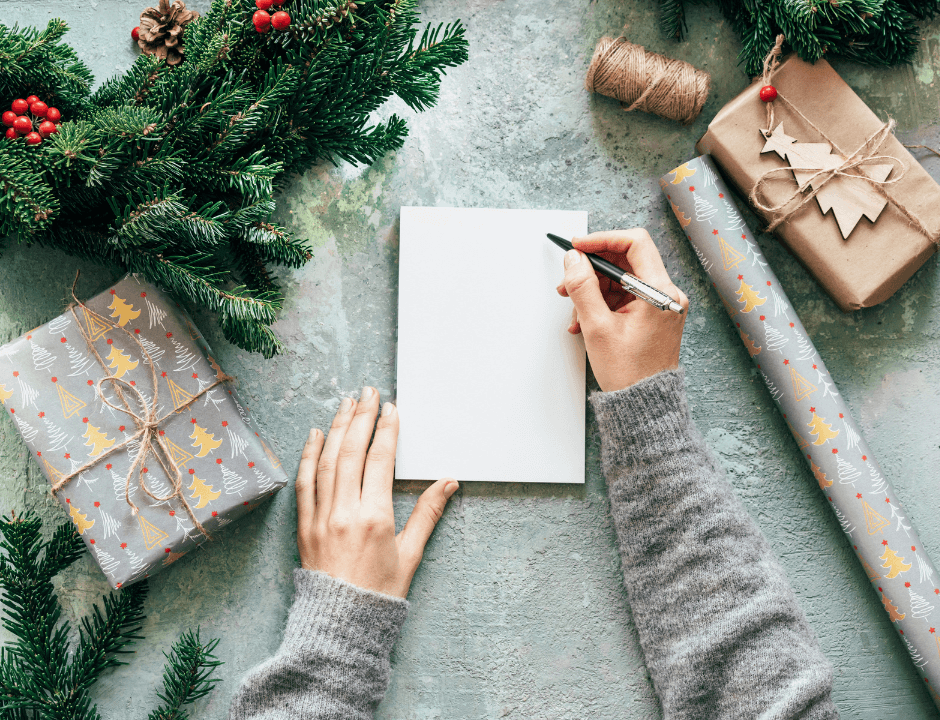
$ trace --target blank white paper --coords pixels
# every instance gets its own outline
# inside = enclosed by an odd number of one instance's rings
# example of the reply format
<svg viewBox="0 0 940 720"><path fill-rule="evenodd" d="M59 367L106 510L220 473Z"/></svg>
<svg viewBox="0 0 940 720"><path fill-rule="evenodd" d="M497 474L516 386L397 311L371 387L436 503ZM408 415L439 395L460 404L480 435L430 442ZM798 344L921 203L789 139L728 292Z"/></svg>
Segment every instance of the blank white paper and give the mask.
<svg viewBox="0 0 940 720"><path fill-rule="evenodd" d="M402 207L400 229L397 394L400 428L395 479L432 480L448 476L461 481L584 483L585 430L585 352L582 338L567 333L573 304L554 290L563 277L563 251L545 237L549 232L568 238L587 234L587 212L567 211Z"/></svg>

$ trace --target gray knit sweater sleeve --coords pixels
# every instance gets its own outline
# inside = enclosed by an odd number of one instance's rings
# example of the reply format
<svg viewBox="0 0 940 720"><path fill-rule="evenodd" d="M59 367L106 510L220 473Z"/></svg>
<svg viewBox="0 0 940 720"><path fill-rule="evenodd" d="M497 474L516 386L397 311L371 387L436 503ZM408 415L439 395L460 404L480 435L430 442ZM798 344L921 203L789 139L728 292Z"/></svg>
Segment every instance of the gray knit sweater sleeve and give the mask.
<svg viewBox="0 0 940 720"><path fill-rule="evenodd" d="M243 680L231 707L229 720L370 720L386 691L390 674L390 654L407 614L408 604L405 600L362 589L320 572L298 569L294 572L295 594L281 646L274 656L248 673Z"/></svg>
<svg viewBox="0 0 940 720"><path fill-rule="evenodd" d="M768 543L736 497L691 419L681 370L663 372L618 392L596 393L591 397L602 439L602 465L607 481L620 546L625 587L653 683L668 720L838 718L831 698L832 668L822 653L787 580Z"/></svg>

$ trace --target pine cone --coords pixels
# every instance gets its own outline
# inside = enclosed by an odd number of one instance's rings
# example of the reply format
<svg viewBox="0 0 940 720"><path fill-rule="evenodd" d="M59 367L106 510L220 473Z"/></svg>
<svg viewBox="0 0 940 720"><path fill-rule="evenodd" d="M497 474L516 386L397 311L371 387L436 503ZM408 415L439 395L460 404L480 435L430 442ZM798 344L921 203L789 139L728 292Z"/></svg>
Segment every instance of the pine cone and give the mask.
<svg viewBox="0 0 940 720"><path fill-rule="evenodd" d="M174 0L171 7L169 0L160 0L158 8L150 7L143 11L140 18L140 27L138 45L145 54L155 55L164 60L170 65L177 65L182 61L184 52L182 44L183 31L186 24L199 17L199 13L187 9L183 0Z"/></svg>

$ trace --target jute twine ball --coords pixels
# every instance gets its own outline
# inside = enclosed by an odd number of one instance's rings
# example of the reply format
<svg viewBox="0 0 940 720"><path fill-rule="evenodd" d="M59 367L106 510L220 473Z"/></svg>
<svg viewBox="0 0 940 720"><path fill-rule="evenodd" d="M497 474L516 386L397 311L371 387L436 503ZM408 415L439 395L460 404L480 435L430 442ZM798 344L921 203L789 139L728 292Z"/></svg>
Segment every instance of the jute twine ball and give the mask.
<svg viewBox="0 0 940 720"><path fill-rule="evenodd" d="M691 123L699 114L707 98L710 85L710 75L686 62L648 52L641 46L633 44L623 37L615 39L605 36L600 39L595 49L585 82L585 89L621 100L625 111L640 110L686 124Z"/></svg>

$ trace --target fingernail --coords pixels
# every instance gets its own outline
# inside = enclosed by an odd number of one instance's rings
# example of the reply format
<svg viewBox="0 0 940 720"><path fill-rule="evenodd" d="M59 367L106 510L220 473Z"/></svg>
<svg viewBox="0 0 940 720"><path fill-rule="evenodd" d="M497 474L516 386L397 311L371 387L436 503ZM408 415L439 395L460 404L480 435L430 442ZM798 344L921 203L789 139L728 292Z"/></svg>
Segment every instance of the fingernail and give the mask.
<svg viewBox="0 0 940 720"><path fill-rule="evenodd" d="M370 387L367 386L363 388L361 395L361 400L366 400L371 399L374 390Z"/></svg>
<svg viewBox="0 0 940 720"><path fill-rule="evenodd" d="M314 442L318 438L319 430L315 428L311 428L308 437L307 442L310 443Z"/></svg>
<svg viewBox="0 0 940 720"><path fill-rule="evenodd" d="M381 414L383 417L389 415L393 412L394 408L393 404L387 401L383 406Z"/></svg>
<svg viewBox="0 0 940 720"><path fill-rule="evenodd" d="M445 497L449 499L457 490L459 487L459 483L456 481L452 481L446 485L444 491Z"/></svg>
<svg viewBox="0 0 940 720"><path fill-rule="evenodd" d="M574 265L580 262L581 257L580 253L576 250L573 249L566 252L564 258L564 264L566 268Z"/></svg>
<svg viewBox="0 0 940 720"><path fill-rule="evenodd" d="M340 406L340 412L345 413L350 411L353 405L352 399L347 397L348 398L344 398Z"/></svg>

